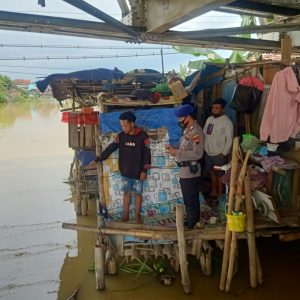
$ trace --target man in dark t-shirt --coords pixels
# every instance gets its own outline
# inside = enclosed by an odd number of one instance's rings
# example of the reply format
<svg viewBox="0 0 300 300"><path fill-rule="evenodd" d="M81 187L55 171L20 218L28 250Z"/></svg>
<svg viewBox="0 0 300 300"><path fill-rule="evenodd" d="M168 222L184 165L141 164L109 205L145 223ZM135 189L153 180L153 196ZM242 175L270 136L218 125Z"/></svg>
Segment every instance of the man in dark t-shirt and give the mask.
<svg viewBox="0 0 300 300"><path fill-rule="evenodd" d="M122 178L123 203L124 209L123 221L128 221L129 217L129 211L131 192L134 192L135 196L135 205L136 223L142 223L141 215L140 214L142 201L143 185L143 181L147 179L147 171L151 165L150 141L146 132L135 125L136 116L130 111L122 113L119 117L120 123L123 131L118 134L113 142L102 152L101 156L98 156L89 166L93 166L98 162L106 160L115 150L119 149L119 158L118 160L119 168Z"/></svg>

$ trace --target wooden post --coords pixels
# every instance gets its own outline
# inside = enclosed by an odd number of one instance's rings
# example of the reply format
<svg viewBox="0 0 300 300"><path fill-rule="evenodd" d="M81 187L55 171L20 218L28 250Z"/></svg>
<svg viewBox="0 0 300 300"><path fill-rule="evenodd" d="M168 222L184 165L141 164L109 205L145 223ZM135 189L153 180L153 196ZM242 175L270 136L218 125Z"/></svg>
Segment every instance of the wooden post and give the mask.
<svg viewBox="0 0 300 300"><path fill-rule="evenodd" d="M204 105L204 95L203 90L202 90L198 92L196 101L197 111L197 121L200 122L202 118ZM203 126L205 125L203 124L199 124Z"/></svg>
<svg viewBox="0 0 300 300"><path fill-rule="evenodd" d="M196 257L199 261L200 259L200 258L202 250L203 241L204 240L200 239L195 240L197 241L196 248Z"/></svg>
<svg viewBox="0 0 300 300"><path fill-rule="evenodd" d="M69 182L72 182L70 181L74 182L74 178L73 173L74 175L73 169L74 171L75 158L75 154L73 157L73 160L70 166L69 177Z"/></svg>
<svg viewBox="0 0 300 300"><path fill-rule="evenodd" d="M207 276L211 276L212 272L211 257L212 257L211 253L213 248L211 246L208 241L203 241L202 248L202 250L200 254L200 263L203 274Z"/></svg>
<svg viewBox="0 0 300 300"><path fill-rule="evenodd" d="M256 265L257 267L256 258L256 249L255 230L254 226L253 207L251 188L251 186L250 175L248 171L247 174L245 178L244 186L245 192L245 204L246 208L247 224L247 238L249 257L249 263L250 281L250 285L253 289L257 287L257 270Z"/></svg>
<svg viewBox="0 0 300 300"><path fill-rule="evenodd" d="M263 274L260 260L257 248L256 246L256 262L257 272L257 276L258 284L260 284L260 286L263 282Z"/></svg>
<svg viewBox="0 0 300 300"><path fill-rule="evenodd" d="M68 137L69 141L68 142L68 146L71 148L77 149L79 146L79 140L78 125L76 124L68 123Z"/></svg>
<svg viewBox="0 0 300 300"><path fill-rule="evenodd" d="M186 245L184 229L184 217L183 206L181 205L176 205L176 223L178 239L179 259L181 275L181 281L184 291L187 295L191 293L191 285L188 272L188 265L186 249Z"/></svg>
<svg viewBox="0 0 300 300"><path fill-rule="evenodd" d="M292 41L290 37L288 36L284 36L286 37L281 38L281 59L283 63L283 64L288 65L292 64L291 63L292 45Z"/></svg>
<svg viewBox="0 0 300 300"><path fill-rule="evenodd" d="M196 239L192 241L191 254L192 255L196 256L194 255L196 255L197 245L197 240Z"/></svg>
<svg viewBox="0 0 300 300"><path fill-rule="evenodd" d="M85 195L83 198L80 194L81 199L80 197L81 201L80 201L81 203L81 214L84 216L86 216L88 211L88 195L87 191Z"/></svg>
<svg viewBox="0 0 300 300"><path fill-rule="evenodd" d="M175 259L174 264L173 266L176 272L179 272L180 263L179 260L179 253L178 244L174 243L173 245L175 254Z"/></svg>
<svg viewBox="0 0 300 300"><path fill-rule="evenodd" d="M293 208L298 210L299 209L299 205L298 196L299 191L300 173L300 169L298 168L293 170L293 175L292 192L292 204Z"/></svg>
<svg viewBox="0 0 300 300"><path fill-rule="evenodd" d="M75 111L75 90L74 92L75 89L73 84L72 91L72 111Z"/></svg>
<svg viewBox="0 0 300 300"><path fill-rule="evenodd" d="M285 242L292 241L300 239L300 232L292 232L290 233L285 233L279 234L279 237L280 241Z"/></svg>
<svg viewBox="0 0 300 300"><path fill-rule="evenodd" d="M79 146L80 148L84 148L85 146L85 129L84 124L80 124L79 139Z"/></svg>
<svg viewBox="0 0 300 300"><path fill-rule="evenodd" d="M163 251L162 246L158 244L154 244L153 247L153 253L156 260L159 256L163 257Z"/></svg>
<svg viewBox="0 0 300 300"><path fill-rule="evenodd" d="M245 121L245 125L246 133L251 133L251 129L250 118L250 114L246 113L244 115Z"/></svg>
<svg viewBox="0 0 300 300"><path fill-rule="evenodd" d="M81 207L82 209L81 200L81 174L80 172L78 158L76 158L77 163L74 164L78 167L76 167L76 171L77 175L75 183L76 191L75 208L76 213L77 215L81 215L82 213Z"/></svg>
<svg viewBox="0 0 300 300"><path fill-rule="evenodd" d="M107 266L107 270L109 275L116 275L117 273L117 261L116 257L113 257L108 261Z"/></svg>
<svg viewBox="0 0 300 300"><path fill-rule="evenodd" d="M84 143L86 148L94 148L94 140L95 142L94 135L95 135L94 132L94 126L92 125L86 124L85 127L85 139Z"/></svg>
<svg viewBox="0 0 300 300"><path fill-rule="evenodd" d="M232 159L231 171L230 186L229 194L228 199L228 212L232 212L234 205L234 197L236 189L236 184L238 167L238 163L239 139L240 138L236 137L233 142ZM231 236L231 231L229 231L228 226L227 224L226 226L225 237L223 255L222 266L220 282L219 289L223 291L225 289L225 285L228 266L229 259L229 255Z"/></svg>
<svg viewBox="0 0 300 300"><path fill-rule="evenodd" d="M105 262L104 245L99 243L98 242L95 246L95 269L96 285L96 289L99 290L104 290L105 288Z"/></svg>
<svg viewBox="0 0 300 300"><path fill-rule="evenodd" d="M105 262L106 267L108 275L113 275L117 274L117 254L114 248L112 247L111 242L109 242L106 253Z"/></svg>
<svg viewBox="0 0 300 300"><path fill-rule="evenodd" d="M96 207L100 209L97 212L97 219L98 227L100 227L104 226L104 219L102 215L100 215L101 211L105 210L106 208L105 198L103 186L103 167L102 163L97 163L98 184L99 196L99 202ZM102 149L99 139L100 135L100 130L99 125L95 125L95 137L96 151L96 155L99 156L101 155Z"/></svg>

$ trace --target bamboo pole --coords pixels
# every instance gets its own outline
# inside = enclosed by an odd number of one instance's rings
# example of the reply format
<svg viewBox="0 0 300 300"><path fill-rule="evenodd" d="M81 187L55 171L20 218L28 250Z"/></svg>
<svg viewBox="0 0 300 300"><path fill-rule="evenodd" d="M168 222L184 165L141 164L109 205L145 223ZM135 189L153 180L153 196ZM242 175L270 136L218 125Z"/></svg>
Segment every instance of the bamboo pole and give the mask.
<svg viewBox="0 0 300 300"><path fill-rule="evenodd" d="M230 187L228 199L228 212L232 211L234 204L234 197L236 189L236 184L238 165L239 138L237 136L233 141L232 160L231 170ZM228 267L229 257L230 244L231 236L231 231L229 231L228 226L226 224L225 237L222 265L221 276L220 280L219 289L223 291L225 288L226 276Z"/></svg>
<svg viewBox="0 0 300 300"><path fill-rule="evenodd" d="M250 285L253 289L257 287L257 276L256 249L255 230L254 226L253 207L251 188L251 184L249 170L246 175L244 184L245 194L245 204L246 208L247 224L247 238L249 257L249 263L250 281Z"/></svg>
<svg viewBox="0 0 300 300"><path fill-rule="evenodd" d="M237 244L235 232L232 232L232 236L231 240L230 249L229 259L227 275L226 279L225 292L229 292L230 290L233 275L234 267L236 262L237 256L236 258Z"/></svg>
<svg viewBox="0 0 300 300"><path fill-rule="evenodd" d="M107 209L106 208L105 198L103 186L103 167L102 163L97 163L98 184L99 198L99 203L96 204L97 210L97 223L98 227L103 227L104 225L104 219L102 215L100 213ZM102 149L99 139L100 135L100 130L99 125L95 125L95 139L96 151L96 155L99 156L101 155Z"/></svg>
<svg viewBox="0 0 300 300"><path fill-rule="evenodd" d="M95 269L96 285L96 289L99 290L104 290L105 288L105 264L104 245L102 244L98 245L97 243L95 246Z"/></svg>
<svg viewBox="0 0 300 300"><path fill-rule="evenodd" d="M77 155L76 150L74 150L75 170L75 175L76 175L74 179L75 187L75 207L76 215L81 215L81 205L80 198L81 200L80 189L81 189L80 182L81 178L80 178L79 161ZM75 110L75 89L73 85L72 87L72 112L76 111ZM78 131L77 133L77 139L76 139L79 143L78 135ZM69 142L70 140L70 130L69 132ZM69 127L70 129L70 125L69 123ZM77 129L77 125L76 123L76 127Z"/></svg>
<svg viewBox="0 0 300 300"><path fill-rule="evenodd" d="M61 228L67 229L98 233L100 232L105 235L127 235L139 238L143 238L151 240L157 240L178 241L177 232L171 232L152 230L145 230L125 229L121 229L111 228L105 227L100 229L93 226L87 225L81 225L70 223L63 223ZM204 230L200 229L196 229L185 232L185 238L188 240L196 239L209 240L217 240L224 239L224 229L208 229ZM244 238L246 237L244 233L238 235L238 238Z"/></svg>
<svg viewBox="0 0 300 300"><path fill-rule="evenodd" d="M237 241L237 234L236 232L232 232L231 242L230 247L229 261L228 266L227 276L226 280L225 291L228 292L230 291L231 283L233 275L235 260L236 262ZM244 185L244 180L247 168L247 165L250 154L250 150L249 149L246 155L238 178L237 187L236 199L235 206L235 211L239 211L242 200L242 192ZM231 211L227 212L231 214Z"/></svg>
<svg viewBox="0 0 300 300"><path fill-rule="evenodd" d="M184 229L184 217L183 206L181 205L176 205L176 221L178 240L179 257L181 276L181 281L184 291L187 295L191 293L191 285L188 272L188 265L186 249L186 243Z"/></svg>
<svg viewBox="0 0 300 300"><path fill-rule="evenodd" d="M148 230L155 230L171 232L176 232L176 227L169 227L158 225L154 225L140 224L129 222L107 221L105 221L105 227L111 228L122 229L129 229Z"/></svg>

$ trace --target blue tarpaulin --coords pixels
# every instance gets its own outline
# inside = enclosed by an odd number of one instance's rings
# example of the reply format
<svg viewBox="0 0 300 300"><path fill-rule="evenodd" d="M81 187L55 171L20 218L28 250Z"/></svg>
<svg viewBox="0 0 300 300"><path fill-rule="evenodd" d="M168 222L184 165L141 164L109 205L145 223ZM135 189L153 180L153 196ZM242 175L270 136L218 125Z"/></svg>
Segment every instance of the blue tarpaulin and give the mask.
<svg viewBox="0 0 300 300"><path fill-rule="evenodd" d="M235 125L236 119L236 112L231 106L232 97L236 86L236 82L235 77L234 79L226 81L222 86L222 96L227 102L227 104L225 110L227 115Z"/></svg>
<svg viewBox="0 0 300 300"><path fill-rule="evenodd" d="M81 164L81 165L86 166L97 157L96 156L95 150L90 150L80 149L76 151L77 155L77 157L79 160Z"/></svg>
<svg viewBox="0 0 300 300"><path fill-rule="evenodd" d="M138 110L133 111L137 117L136 122L137 126L147 128L156 129L162 127L167 127L170 139L170 144L174 145L178 144L180 137L182 133L182 129L178 126L177 119L174 115L174 108L162 108L164 109ZM119 118L121 112L112 112L108 113L100 113L100 123L101 133L114 132L120 132L122 129L120 125Z"/></svg>
<svg viewBox="0 0 300 300"><path fill-rule="evenodd" d="M214 86L214 85L223 80L223 76L218 76L202 83L196 85L192 92L195 93L197 93L202 90L206 88ZM207 64L206 64L205 68L200 71L201 72L200 75L200 81L203 80L214 73L221 70L223 67ZM199 72L199 71L197 71L186 77L184 84L186 86L187 86L191 83L194 78Z"/></svg>

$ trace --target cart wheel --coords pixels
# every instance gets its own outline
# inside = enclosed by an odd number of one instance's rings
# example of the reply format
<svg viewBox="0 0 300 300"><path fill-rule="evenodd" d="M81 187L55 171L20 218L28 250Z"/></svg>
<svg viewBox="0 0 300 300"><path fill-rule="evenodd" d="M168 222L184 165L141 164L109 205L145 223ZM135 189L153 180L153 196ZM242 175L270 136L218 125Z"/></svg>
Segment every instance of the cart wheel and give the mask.
<svg viewBox="0 0 300 300"><path fill-rule="evenodd" d="M269 209L268 205L264 202L263 201L259 203L258 202L257 208L259 212L263 217L267 217L267 216L269 213Z"/></svg>

